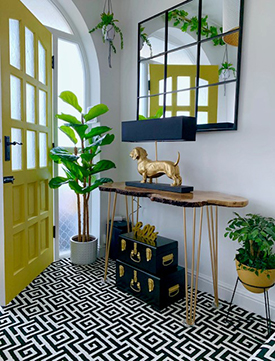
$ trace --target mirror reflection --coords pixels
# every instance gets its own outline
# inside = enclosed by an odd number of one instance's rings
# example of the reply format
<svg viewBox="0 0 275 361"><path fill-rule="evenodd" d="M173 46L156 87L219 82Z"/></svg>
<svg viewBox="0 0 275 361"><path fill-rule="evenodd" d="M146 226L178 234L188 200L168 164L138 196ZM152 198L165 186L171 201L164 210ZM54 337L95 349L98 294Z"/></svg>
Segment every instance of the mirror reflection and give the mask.
<svg viewBox="0 0 275 361"><path fill-rule="evenodd" d="M205 129L209 126L223 123L231 129L235 126L235 109L239 78L238 69L238 62L240 54L239 44L240 18L240 11L243 0L191 0L183 3L147 21L140 22L139 85L138 114L146 118L162 114L165 118L180 115L196 116L198 125ZM200 6L202 10L201 25L199 30L199 12ZM166 32L165 23L168 27Z"/></svg>

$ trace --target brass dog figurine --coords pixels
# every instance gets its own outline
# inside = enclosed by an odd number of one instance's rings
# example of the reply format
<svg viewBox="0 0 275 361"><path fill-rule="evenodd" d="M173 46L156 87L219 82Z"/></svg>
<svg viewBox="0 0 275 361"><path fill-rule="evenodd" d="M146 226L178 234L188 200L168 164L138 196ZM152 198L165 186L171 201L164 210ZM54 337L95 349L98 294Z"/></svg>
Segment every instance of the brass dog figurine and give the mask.
<svg viewBox="0 0 275 361"><path fill-rule="evenodd" d="M178 164L180 159L180 155L178 152L178 160L174 163L171 161L153 161L147 158L147 154L146 150L141 147L136 147L131 151L130 155L133 159L138 161L138 172L142 175L143 179L140 183L146 183L148 178L151 184L153 178L157 178L165 174L174 181L170 186L179 186L182 184L182 180L179 169Z"/></svg>

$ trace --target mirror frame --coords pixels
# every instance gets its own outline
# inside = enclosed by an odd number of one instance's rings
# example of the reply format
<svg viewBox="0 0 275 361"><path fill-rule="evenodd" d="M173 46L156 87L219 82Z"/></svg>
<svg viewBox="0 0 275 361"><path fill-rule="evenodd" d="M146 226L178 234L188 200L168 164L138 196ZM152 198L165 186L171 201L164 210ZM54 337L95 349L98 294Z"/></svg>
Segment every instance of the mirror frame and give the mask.
<svg viewBox="0 0 275 361"><path fill-rule="evenodd" d="M196 64L197 68L196 92L195 113L195 117L197 120L198 106L199 78L200 74L200 54L201 44L207 41L227 35L239 32L239 41L237 55L237 64L236 68L237 76L235 80L229 80L210 85L210 86L221 85L236 82L234 119L234 123L225 122L221 123L215 123L201 124L197 125L197 132L219 131L230 130L237 130L238 122L239 98L241 64L241 60L243 31L244 4L245 0L240 0L240 11L239 26L238 30L233 30L223 33L211 38L202 39L201 34L201 27L200 25L197 37L197 41L194 41L193 45L197 45L197 60ZM145 59L149 60L159 56L164 56L164 90L163 94L164 100L163 109L164 115L166 108L166 98L167 68L167 59L170 52L174 51L176 49L168 50L168 12L193 1L194 0L186 0L178 4L155 15L154 15L138 23L138 41L137 62L138 66L137 73L137 107L136 120L139 120L139 107L140 99L148 96L140 96L140 64L142 61L140 57L140 27L145 23L159 16L165 16L165 37L164 52L151 56ZM208 0L198 0L198 16L199 24L201 24L202 14L202 2ZM177 48L177 50L184 49L186 45ZM170 119L169 117L164 119Z"/></svg>

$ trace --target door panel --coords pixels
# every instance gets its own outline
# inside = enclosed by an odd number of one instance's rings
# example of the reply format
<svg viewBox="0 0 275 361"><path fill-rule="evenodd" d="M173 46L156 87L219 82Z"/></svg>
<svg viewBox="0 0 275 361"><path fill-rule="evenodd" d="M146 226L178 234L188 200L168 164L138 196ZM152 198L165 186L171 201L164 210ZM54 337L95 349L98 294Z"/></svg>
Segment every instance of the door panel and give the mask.
<svg viewBox="0 0 275 361"><path fill-rule="evenodd" d="M6 302L8 302L15 296L53 261L52 215L52 192L48 187L48 181L51 177L52 172L50 159L47 155L51 147L52 141L52 105L51 34L25 7L19 0L0 1L0 27L2 94L2 104L3 136L9 136L11 142L23 143L23 145L11 145L11 160L3 163L3 176L15 176L14 184L8 183L4 184L4 221L5 243L5 268ZM2 141L4 154L4 141Z"/></svg>

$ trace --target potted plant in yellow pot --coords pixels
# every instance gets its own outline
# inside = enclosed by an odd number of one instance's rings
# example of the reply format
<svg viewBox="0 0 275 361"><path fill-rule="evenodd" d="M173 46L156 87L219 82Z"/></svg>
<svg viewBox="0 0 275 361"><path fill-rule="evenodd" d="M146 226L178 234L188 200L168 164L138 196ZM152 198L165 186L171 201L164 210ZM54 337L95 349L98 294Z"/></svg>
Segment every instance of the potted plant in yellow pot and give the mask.
<svg viewBox="0 0 275 361"><path fill-rule="evenodd" d="M99 104L91 108L87 114L83 114L77 98L75 94L69 91L65 91L60 94L60 98L74 108L79 112L79 118L69 114L57 114L57 118L62 120L66 123L58 128L67 135L74 145L73 152L61 147L55 147L50 152L50 156L53 161L62 165L65 176L58 176L51 179L48 185L54 189L58 188L66 183L76 195L78 214L78 234L71 237L71 261L75 264L88 264L95 261L97 254L97 238L89 234L89 201L91 192L104 183L112 182L111 178L100 178L97 174L115 167L115 164L109 160L100 160L95 163L95 157L101 152L100 147L111 144L114 139L114 135L109 133L111 128L104 126L91 127L90 121L108 111L108 107L103 104Z"/></svg>
<svg viewBox="0 0 275 361"><path fill-rule="evenodd" d="M275 220L270 217L266 217L256 214L248 214L244 217L242 217L237 213L233 213L237 216L230 220L226 229L225 237L229 236L232 241L237 241L241 244L241 248L238 249L235 259L238 276L245 288L254 293L260 293L264 292L264 288L267 289L273 285L275 281L275 255L273 249L275 238Z"/></svg>

